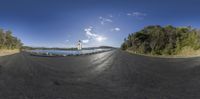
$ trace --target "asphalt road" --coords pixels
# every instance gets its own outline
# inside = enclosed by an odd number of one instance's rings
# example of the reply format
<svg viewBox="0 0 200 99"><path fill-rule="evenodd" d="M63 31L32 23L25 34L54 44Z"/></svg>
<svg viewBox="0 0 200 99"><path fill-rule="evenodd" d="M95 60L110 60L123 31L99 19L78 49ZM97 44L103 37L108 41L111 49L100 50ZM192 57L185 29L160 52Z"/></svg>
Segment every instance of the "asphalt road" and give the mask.
<svg viewBox="0 0 200 99"><path fill-rule="evenodd" d="M25 52L9 56L0 57L0 99L200 99L200 58L168 59L170 58L155 58L149 57L130 54L119 50L115 50L107 52L92 55L82 56L56 57L42 57L32 56Z"/></svg>

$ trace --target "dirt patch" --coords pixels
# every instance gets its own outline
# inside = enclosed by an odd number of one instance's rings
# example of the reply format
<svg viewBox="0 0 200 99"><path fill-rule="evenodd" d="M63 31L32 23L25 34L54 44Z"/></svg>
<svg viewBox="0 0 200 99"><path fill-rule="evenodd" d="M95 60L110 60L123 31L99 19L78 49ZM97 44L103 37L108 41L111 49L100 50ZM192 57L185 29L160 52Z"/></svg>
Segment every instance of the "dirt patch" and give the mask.
<svg viewBox="0 0 200 99"><path fill-rule="evenodd" d="M21 52L17 49L13 49L15 50L0 50L0 56L12 55L13 54Z"/></svg>

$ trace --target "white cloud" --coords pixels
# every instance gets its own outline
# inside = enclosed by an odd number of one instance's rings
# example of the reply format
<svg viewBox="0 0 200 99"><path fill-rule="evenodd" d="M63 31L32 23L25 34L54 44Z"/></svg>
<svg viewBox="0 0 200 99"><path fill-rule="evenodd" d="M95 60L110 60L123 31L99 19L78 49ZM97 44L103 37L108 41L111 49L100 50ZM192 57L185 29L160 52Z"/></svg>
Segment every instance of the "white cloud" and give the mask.
<svg viewBox="0 0 200 99"><path fill-rule="evenodd" d="M69 40L66 40L66 42L69 42Z"/></svg>
<svg viewBox="0 0 200 99"><path fill-rule="evenodd" d="M86 40L82 40L83 43L88 43L89 41L87 38Z"/></svg>
<svg viewBox="0 0 200 99"><path fill-rule="evenodd" d="M91 26L88 28L84 29L84 31L85 31L87 36L89 39L92 38L99 36L98 35L94 33L92 33L92 31L93 27Z"/></svg>
<svg viewBox="0 0 200 99"><path fill-rule="evenodd" d="M101 24L104 25L105 23L109 23L113 22L111 19L102 17L101 15L99 18Z"/></svg>
<svg viewBox="0 0 200 99"><path fill-rule="evenodd" d="M88 39L84 40L82 40L83 44L84 42L87 43L91 40L95 40L99 42L106 40L107 38L103 36L97 34L93 32L93 28L91 25L89 28L85 28L84 30Z"/></svg>
<svg viewBox="0 0 200 99"><path fill-rule="evenodd" d="M146 13L138 12L133 12L131 13L127 13L127 16L131 16L139 18L142 18L148 15Z"/></svg>
<svg viewBox="0 0 200 99"><path fill-rule="evenodd" d="M131 13L127 13L127 16L131 16L132 14Z"/></svg>
<svg viewBox="0 0 200 99"><path fill-rule="evenodd" d="M113 30L117 31L120 31L120 28L116 28Z"/></svg>
<svg viewBox="0 0 200 99"><path fill-rule="evenodd" d="M113 31L117 31L117 32L121 30L121 29L117 27L110 30Z"/></svg>

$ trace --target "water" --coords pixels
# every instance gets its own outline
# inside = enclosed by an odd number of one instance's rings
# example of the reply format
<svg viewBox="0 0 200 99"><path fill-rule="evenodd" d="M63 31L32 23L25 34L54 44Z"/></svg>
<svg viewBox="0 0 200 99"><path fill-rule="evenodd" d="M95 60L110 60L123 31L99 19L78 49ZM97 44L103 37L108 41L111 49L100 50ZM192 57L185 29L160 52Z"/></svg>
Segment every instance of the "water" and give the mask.
<svg viewBox="0 0 200 99"><path fill-rule="evenodd" d="M51 56L61 56L76 55L83 55L95 53L108 51L112 49L91 49L87 50L33 50L27 51L34 55L38 55Z"/></svg>

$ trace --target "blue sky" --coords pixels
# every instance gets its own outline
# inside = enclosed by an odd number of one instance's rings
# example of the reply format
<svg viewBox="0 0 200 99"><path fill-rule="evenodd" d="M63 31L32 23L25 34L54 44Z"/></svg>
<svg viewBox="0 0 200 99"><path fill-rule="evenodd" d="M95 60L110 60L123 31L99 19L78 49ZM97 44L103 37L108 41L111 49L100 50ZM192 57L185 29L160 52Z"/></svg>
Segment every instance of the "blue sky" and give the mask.
<svg viewBox="0 0 200 99"><path fill-rule="evenodd" d="M6 30L12 30L14 35L21 39L24 45L38 47L74 47L78 40L82 40L84 47L98 46L105 45L119 47L123 41L124 38L129 34L137 31L148 25L161 25L188 26L192 26L196 28L200 28L200 5L200 0L0 0L0 27Z"/></svg>

